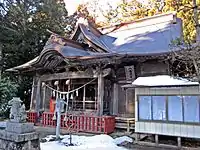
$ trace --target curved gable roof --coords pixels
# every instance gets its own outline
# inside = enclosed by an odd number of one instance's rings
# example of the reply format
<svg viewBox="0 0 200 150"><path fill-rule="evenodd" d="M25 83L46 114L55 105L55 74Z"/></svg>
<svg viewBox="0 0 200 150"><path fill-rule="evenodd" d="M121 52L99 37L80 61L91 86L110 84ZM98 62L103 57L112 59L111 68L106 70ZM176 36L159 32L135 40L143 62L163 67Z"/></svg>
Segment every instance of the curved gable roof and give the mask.
<svg viewBox="0 0 200 150"><path fill-rule="evenodd" d="M66 58L72 57L76 59L83 59L103 57L119 55L123 55L129 57L135 56L135 57L159 55L170 53L171 49L170 47L171 41L182 36L182 24L181 20L176 18L174 13L169 13L156 16L150 17L133 22L129 23L125 23L112 28L112 32L105 34L101 34L100 32L96 32L97 29L93 30L93 27L87 26L81 23L79 23L74 34L70 39L66 39L56 34L52 34L45 46L39 57L23 65L14 68L19 70L25 68L33 66L37 64L45 65L50 68L52 66L56 66L60 63ZM93 53L84 48L84 46L76 41L76 39L81 32L86 39L96 46L103 50L98 53Z"/></svg>
<svg viewBox="0 0 200 150"><path fill-rule="evenodd" d="M95 45L96 45L106 52L109 53L130 54L132 55L137 54L144 55L151 54L168 53L172 51L170 46L173 40L177 39L182 37L182 21L176 18L175 12L169 12L169 13L157 15L150 17L143 18L132 22L119 24L105 29L99 29L105 34L95 34L94 30L90 30L90 24L85 25L85 24L79 22L78 27L74 34L75 35L82 33L85 37L88 40ZM73 36L72 39L74 38L75 36Z"/></svg>

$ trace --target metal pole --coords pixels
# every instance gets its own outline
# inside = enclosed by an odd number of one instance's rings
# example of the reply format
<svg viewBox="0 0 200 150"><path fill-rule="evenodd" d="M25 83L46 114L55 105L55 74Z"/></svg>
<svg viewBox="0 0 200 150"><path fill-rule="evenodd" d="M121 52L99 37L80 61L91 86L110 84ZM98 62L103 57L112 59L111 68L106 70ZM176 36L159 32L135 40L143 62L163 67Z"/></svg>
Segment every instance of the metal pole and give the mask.
<svg viewBox="0 0 200 150"><path fill-rule="evenodd" d="M70 141L69 146L73 146L72 141L72 135L70 130Z"/></svg>

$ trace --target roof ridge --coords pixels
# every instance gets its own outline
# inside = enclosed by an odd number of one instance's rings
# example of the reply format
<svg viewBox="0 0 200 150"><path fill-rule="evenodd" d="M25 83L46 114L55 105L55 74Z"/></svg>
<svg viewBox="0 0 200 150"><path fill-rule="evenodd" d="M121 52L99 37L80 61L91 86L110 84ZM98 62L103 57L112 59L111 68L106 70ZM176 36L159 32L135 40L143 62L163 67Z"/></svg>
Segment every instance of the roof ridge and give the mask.
<svg viewBox="0 0 200 150"><path fill-rule="evenodd" d="M98 30L102 30L116 27L121 26L122 26L134 23L140 22L151 19L158 18L164 16L172 15L176 16L177 13L175 11L171 11L169 12L160 14L152 15L154 16L149 16L142 18L131 21L120 23L118 23L108 26L97 28Z"/></svg>
<svg viewBox="0 0 200 150"><path fill-rule="evenodd" d="M84 49L83 45L80 43L71 39L67 38L64 37L60 35L49 30L48 29L49 34L50 32L51 34L48 40L45 45L45 46L49 44L50 43L54 43L59 44L65 46L67 44L69 46L77 48L82 48ZM71 43L73 44L68 44ZM60 39L62 40L59 40Z"/></svg>

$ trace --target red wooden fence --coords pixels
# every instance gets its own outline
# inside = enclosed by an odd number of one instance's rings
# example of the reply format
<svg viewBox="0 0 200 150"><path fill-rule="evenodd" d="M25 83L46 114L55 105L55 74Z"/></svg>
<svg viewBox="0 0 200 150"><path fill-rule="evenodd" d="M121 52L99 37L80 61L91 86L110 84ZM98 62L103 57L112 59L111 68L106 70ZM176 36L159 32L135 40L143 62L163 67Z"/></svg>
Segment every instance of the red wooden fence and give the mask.
<svg viewBox="0 0 200 150"><path fill-rule="evenodd" d="M37 122L37 112L27 112L27 118L28 122L35 123Z"/></svg>
<svg viewBox="0 0 200 150"><path fill-rule="evenodd" d="M67 117L68 120L65 121L64 118L65 118L65 114L62 114L61 117L61 128L67 129L73 131L77 131L77 132L81 131L84 132L97 133L101 133L108 134L113 132L115 127L115 117L109 116L104 116L98 117L100 116L79 115L74 115L68 114ZM54 114L50 112L44 112L42 115L42 125L45 126L56 127L56 120L53 120L53 116ZM28 117L30 114L30 116L34 115L28 113ZM34 119L30 120L30 122Z"/></svg>

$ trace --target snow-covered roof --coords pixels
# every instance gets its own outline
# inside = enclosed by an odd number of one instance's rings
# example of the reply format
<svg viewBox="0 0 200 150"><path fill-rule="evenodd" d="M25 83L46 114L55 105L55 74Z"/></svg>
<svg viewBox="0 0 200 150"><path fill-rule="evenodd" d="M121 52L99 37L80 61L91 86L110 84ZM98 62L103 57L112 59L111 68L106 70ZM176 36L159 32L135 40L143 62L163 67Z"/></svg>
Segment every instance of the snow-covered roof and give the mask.
<svg viewBox="0 0 200 150"><path fill-rule="evenodd" d="M128 54L134 55L158 54L167 53L171 52L171 46L172 41L182 37L182 23L181 19L177 18L175 12L168 12L170 13L156 15L151 17L147 17L133 21L133 22L122 23L115 26L110 26L112 27L104 29L99 29L103 34L98 35L94 34L92 30L90 30L90 24L87 25L83 24L79 24L80 30L76 30L75 35L79 32L82 32L86 39L104 50L109 53Z"/></svg>
<svg viewBox="0 0 200 150"><path fill-rule="evenodd" d="M174 77L166 75L158 75L156 76L140 77L137 78L132 84L132 85L137 86L151 86L149 87L154 86L154 87L157 86L176 86L193 85L199 85L199 83L198 82L194 82L190 81L187 79L182 78L178 77Z"/></svg>
<svg viewBox="0 0 200 150"><path fill-rule="evenodd" d="M170 46L173 40L176 40L177 38L181 38L182 34L182 22L180 19L176 19L176 23L172 22L172 20L166 21L161 19L159 23L153 23L147 25L143 25L142 22L139 23L134 26L134 24L131 26L127 26L127 28L123 30L118 30L110 33L106 35L102 35L101 39L110 47L112 52L120 53L133 54L153 54L170 52L171 50Z"/></svg>

